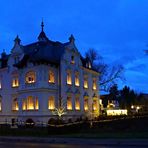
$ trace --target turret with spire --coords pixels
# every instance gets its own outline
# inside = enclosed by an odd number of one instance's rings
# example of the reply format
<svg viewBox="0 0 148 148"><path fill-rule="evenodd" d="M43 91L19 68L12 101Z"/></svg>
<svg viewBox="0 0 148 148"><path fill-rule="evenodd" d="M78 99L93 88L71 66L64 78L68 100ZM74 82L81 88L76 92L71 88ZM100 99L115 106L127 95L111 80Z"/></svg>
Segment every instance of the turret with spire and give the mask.
<svg viewBox="0 0 148 148"><path fill-rule="evenodd" d="M71 36L69 38L70 43L74 43L75 39L73 35L71 33Z"/></svg>
<svg viewBox="0 0 148 148"><path fill-rule="evenodd" d="M20 45L21 40L20 39L18 35L17 35L15 39L14 38L15 45Z"/></svg>
<svg viewBox="0 0 148 148"><path fill-rule="evenodd" d="M39 34L38 39L40 41L48 41L48 39L44 31L44 23L42 19L41 26L41 33Z"/></svg>

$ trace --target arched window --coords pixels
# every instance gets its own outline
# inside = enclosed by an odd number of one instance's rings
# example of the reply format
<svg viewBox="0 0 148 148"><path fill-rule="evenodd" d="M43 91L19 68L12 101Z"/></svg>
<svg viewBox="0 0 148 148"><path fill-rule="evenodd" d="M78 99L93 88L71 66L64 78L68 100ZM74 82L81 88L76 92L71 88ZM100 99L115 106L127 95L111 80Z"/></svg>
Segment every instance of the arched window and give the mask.
<svg viewBox="0 0 148 148"><path fill-rule="evenodd" d="M84 110L87 111L88 109L88 98L84 98Z"/></svg>
<svg viewBox="0 0 148 148"><path fill-rule="evenodd" d="M93 90L96 90L97 88L97 86L96 79L93 79Z"/></svg>
<svg viewBox="0 0 148 148"><path fill-rule="evenodd" d="M75 62L73 54L71 57L71 64L74 64Z"/></svg>
<svg viewBox="0 0 148 148"><path fill-rule="evenodd" d="M77 72L75 75L75 86L79 86L80 85L79 82L79 74Z"/></svg>
<svg viewBox="0 0 148 148"><path fill-rule="evenodd" d="M26 78L25 76L26 83L34 83L36 80L36 76L34 71L30 71L26 73Z"/></svg>
<svg viewBox="0 0 148 148"><path fill-rule="evenodd" d="M67 110L72 110L72 98L71 97L67 97Z"/></svg>
<svg viewBox="0 0 148 148"><path fill-rule="evenodd" d="M0 111L2 111L2 97L0 95Z"/></svg>
<svg viewBox="0 0 148 148"><path fill-rule="evenodd" d="M13 98L12 105L12 110L14 111L18 111L19 110L18 99L16 97L14 100Z"/></svg>
<svg viewBox="0 0 148 148"><path fill-rule="evenodd" d="M76 97L75 100L75 110L80 110L80 102L79 97Z"/></svg>
<svg viewBox="0 0 148 148"><path fill-rule="evenodd" d="M69 70L67 73L67 84L71 85L72 84L72 80L71 73Z"/></svg>
<svg viewBox="0 0 148 148"><path fill-rule="evenodd" d="M86 78L84 78L84 88L88 88L88 79Z"/></svg>
<svg viewBox="0 0 148 148"><path fill-rule="evenodd" d="M19 80L18 76L16 76L12 78L12 87L18 87L19 85Z"/></svg>
<svg viewBox="0 0 148 148"><path fill-rule="evenodd" d="M97 109L97 100L93 100L93 110L96 111Z"/></svg>
<svg viewBox="0 0 148 148"><path fill-rule="evenodd" d="M48 100L48 109L51 110L55 109L55 100L53 96L50 96Z"/></svg>
<svg viewBox="0 0 148 148"><path fill-rule="evenodd" d="M54 72L50 70L49 73L49 83L55 83L55 77Z"/></svg>

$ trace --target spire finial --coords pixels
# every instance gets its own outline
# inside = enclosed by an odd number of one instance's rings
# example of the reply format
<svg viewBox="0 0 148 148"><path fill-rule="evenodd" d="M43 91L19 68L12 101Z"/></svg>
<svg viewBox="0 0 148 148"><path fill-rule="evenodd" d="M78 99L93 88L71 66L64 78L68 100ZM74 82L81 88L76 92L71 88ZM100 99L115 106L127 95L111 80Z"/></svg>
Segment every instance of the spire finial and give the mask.
<svg viewBox="0 0 148 148"><path fill-rule="evenodd" d="M71 34L70 38L69 36L69 41L72 43L74 43L75 39L73 35Z"/></svg>
<svg viewBox="0 0 148 148"><path fill-rule="evenodd" d="M43 32L44 26L43 18L42 17L41 28L42 28L42 32Z"/></svg>
<svg viewBox="0 0 148 148"><path fill-rule="evenodd" d="M21 39L20 41L18 34L14 40L15 44L16 44L20 45Z"/></svg>

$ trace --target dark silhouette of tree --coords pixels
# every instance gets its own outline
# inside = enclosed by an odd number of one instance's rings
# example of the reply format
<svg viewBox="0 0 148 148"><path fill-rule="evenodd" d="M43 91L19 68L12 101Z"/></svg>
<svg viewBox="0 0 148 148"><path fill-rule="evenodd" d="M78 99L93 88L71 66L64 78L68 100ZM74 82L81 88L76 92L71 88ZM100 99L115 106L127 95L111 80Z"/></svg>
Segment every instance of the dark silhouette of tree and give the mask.
<svg viewBox="0 0 148 148"><path fill-rule="evenodd" d="M131 107L131 105L135 104L136 101L138 96L134 91L135 90L131 90L130 87L126 86L120 91L119 99L119 103L121 108L125 108L130 109Z"/></svg>
<svg viewBox="0 0 148 148"><path fill-rule="evenodd" d="M109 91L110 87L117 82L118 79L122 80L124 79L123 75L123 71L124 69L122 65L114 66L110 66L105 63L104 62L102 56L98 54L98 52L94 49L92 48L88 50L85 55L86 58L89 58L90 62L91 62L92 68L100 73L99 80L100 78L100 90L107 91Z"/></svg>
<svg viewBox="0 0 148 148"><path fill-rule="evenodd" d="M109 99L112 100L118 100L118 97L119 93L117 84L114 84L111 88L110 86L109 95Z"/></svg>

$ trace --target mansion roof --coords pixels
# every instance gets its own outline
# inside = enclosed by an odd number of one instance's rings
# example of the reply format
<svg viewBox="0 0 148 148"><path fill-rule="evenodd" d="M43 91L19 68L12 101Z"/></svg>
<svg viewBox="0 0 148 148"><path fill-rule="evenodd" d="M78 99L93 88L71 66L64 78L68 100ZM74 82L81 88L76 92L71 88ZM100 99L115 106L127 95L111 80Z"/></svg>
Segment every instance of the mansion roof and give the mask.
<svg viewBox="0 0 148 148"><path fill-rule="evenodd" d="M17 35L16 39L14 41L15 43L14 48L17 44L21 50L22 52L23 50L23 56L19 61L19 62L13 65L19 68L21 68L25 66L26 66L27 62L37 63L41 63L45 62L46 63L50 63L58 65L60 62L62 56L66 48L72 44L74 44L74 37L71 35L70 39L69 37L69 42L63 43L56 41L56 42L49 40L45 33L43 29L44 26L43 21L41 25L42 29L38 37L38 41L34 43L29 44L24 46L25 45L20 45L20 41L21 41ZM8 66L8 59L10 55L7 55L4 51L1 55L0 64L0 68L3 68ZM88 68L87 63L91 61L87 58L84 58L80 55L83 67L84 67ZM89 68L89 69L93 69L91 68Z"/></svg>

